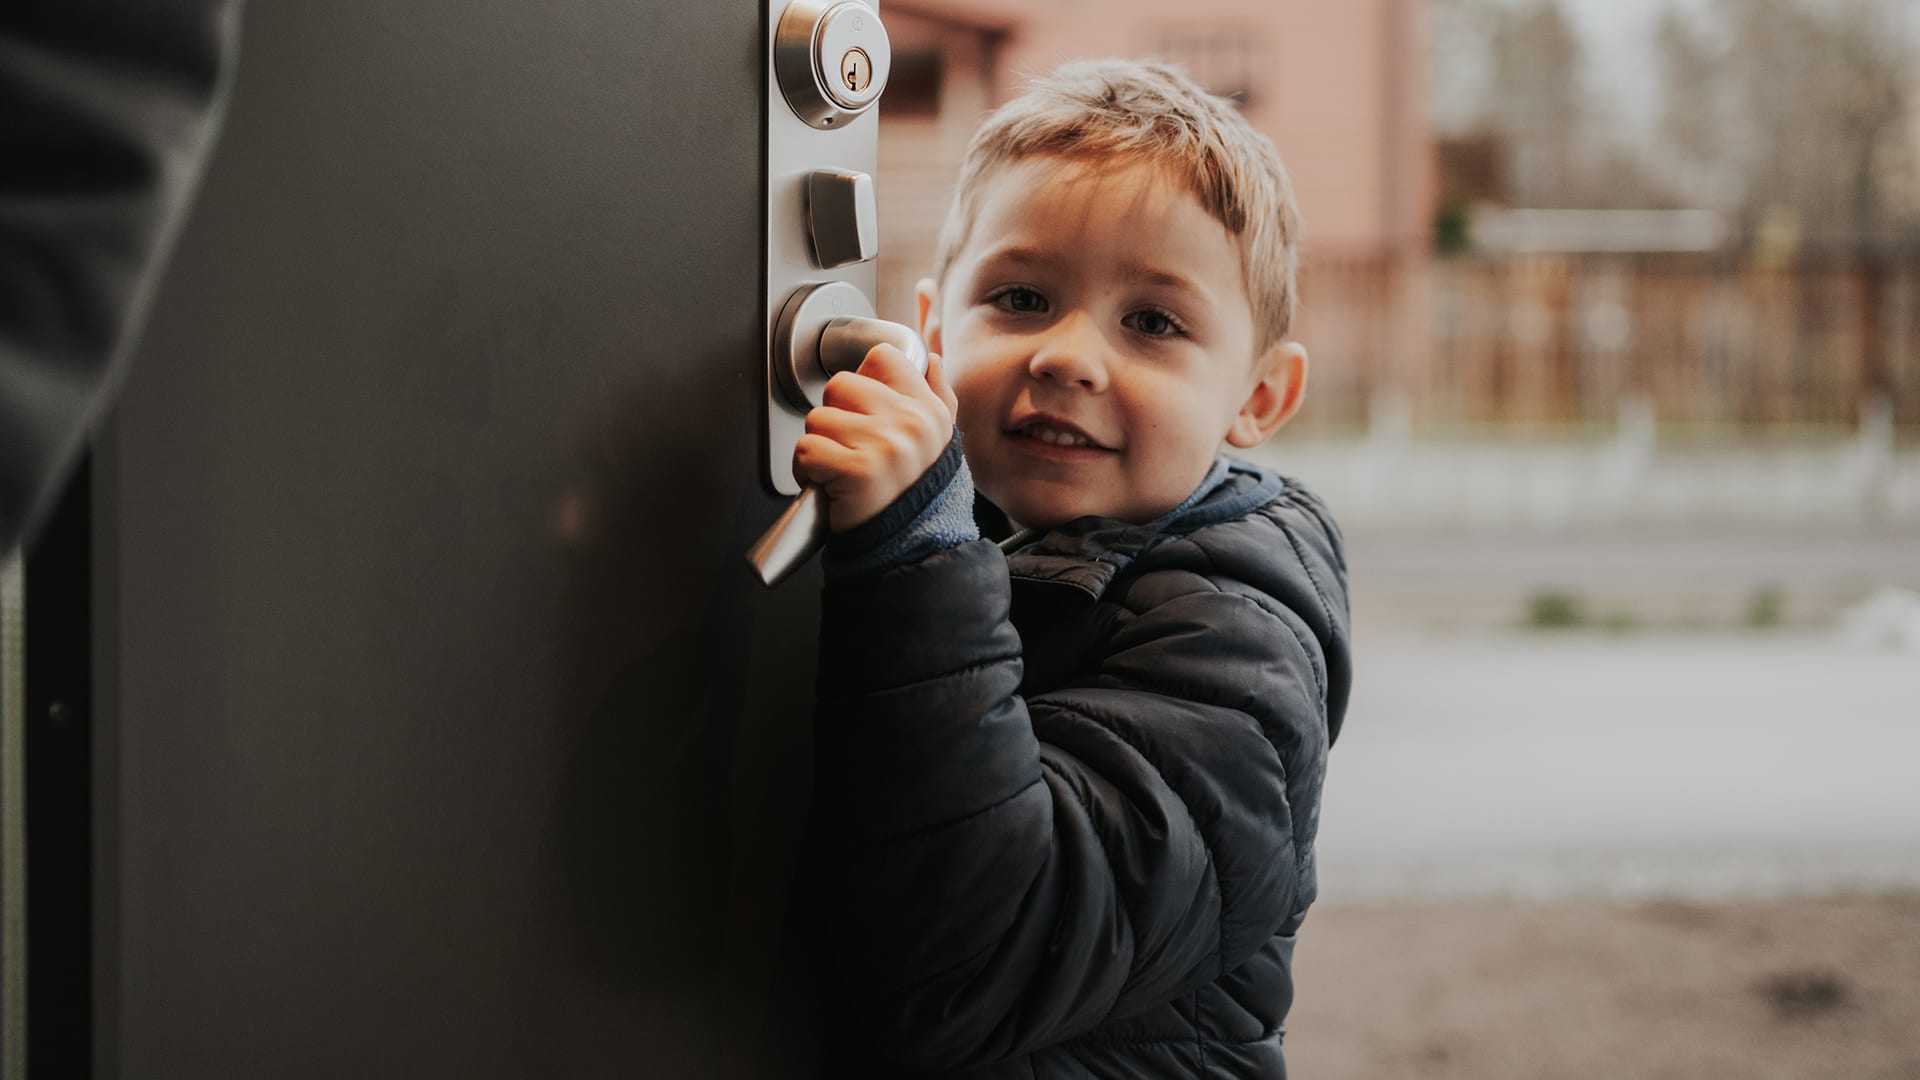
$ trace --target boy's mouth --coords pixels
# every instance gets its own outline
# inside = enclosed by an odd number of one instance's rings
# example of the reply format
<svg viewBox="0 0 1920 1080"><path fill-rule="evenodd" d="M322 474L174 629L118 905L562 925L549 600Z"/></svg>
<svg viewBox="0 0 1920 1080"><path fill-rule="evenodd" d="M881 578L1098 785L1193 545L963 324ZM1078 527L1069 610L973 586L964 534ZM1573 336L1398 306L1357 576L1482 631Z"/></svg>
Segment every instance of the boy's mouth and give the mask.
<svg viewBox="0 0 1920 1080"><path fill-rule="evenodd" d="M1073 424L1055 417L1045 416L1028 418L1013 425L1008 429L1010 434L1056 447L1101 450L1111 449L1104 446Z"/></svg>

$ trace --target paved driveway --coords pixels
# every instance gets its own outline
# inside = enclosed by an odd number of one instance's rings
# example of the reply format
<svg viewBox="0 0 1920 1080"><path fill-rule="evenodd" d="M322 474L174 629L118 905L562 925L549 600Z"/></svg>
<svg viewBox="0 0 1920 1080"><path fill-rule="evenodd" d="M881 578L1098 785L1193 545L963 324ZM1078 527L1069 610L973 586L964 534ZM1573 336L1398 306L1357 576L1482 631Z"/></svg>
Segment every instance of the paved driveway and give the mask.
<svg viewBox="0 0 1920 1080"><path fill-rule="evenodd" d="M1477 633L1450 636L1388 633L1362 638L1349 723L1331 759L1319 844L1323 896L1345 900L1414 896L1734 895L1791 893L1850 888L1920 887L1920 656L1845 643L1836 634L1780 631L1750 634Z"/></svg>

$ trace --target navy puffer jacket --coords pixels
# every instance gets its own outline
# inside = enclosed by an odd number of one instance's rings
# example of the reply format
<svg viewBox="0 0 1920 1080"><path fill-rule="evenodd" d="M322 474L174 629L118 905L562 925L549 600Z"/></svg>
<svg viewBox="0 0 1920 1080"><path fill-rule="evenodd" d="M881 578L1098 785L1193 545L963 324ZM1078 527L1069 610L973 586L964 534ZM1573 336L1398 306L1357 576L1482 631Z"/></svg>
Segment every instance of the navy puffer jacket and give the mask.
<svg viewBox="0 0 1920 1080"><path fill-rule="evenodd" d="M1227 480L1196 505L1153 527L1087 517L1038 538L970 542L877 575L831 580L825 590L818 697L820 803L833 851L830 940L844 986L843 1016L865 1062L844 1062L847 1074L994 1077L1283 1077L1282 1024L1292 999L1292 937L1315 894L1313 843L1327 750L1343 717L1350 682L1344 564L1338 532L1321 502L1294 482L1238 464Z"/></svg>

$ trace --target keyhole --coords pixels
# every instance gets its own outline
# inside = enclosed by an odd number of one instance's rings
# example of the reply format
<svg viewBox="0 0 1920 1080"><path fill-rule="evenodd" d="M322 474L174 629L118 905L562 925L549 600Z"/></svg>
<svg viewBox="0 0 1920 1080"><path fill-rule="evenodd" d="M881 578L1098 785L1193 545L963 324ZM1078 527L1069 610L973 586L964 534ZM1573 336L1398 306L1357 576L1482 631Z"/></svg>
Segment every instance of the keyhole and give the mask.
<svg viewBox="0 0 1920 1080"><path fill-rule="evenodd" d="M872 69L870 57L861 48L852 48L843 55L842 71L844 84L849 91L855 93L863 92L871 83Z"/></svg>

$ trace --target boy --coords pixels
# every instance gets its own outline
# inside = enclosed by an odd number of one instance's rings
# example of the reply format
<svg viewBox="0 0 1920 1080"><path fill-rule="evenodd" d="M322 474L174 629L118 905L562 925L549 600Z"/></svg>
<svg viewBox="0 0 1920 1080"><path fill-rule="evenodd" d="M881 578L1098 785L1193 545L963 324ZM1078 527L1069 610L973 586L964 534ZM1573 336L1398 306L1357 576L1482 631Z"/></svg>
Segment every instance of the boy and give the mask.
<svg viewBox="0 0 1920 1080"><path fill-rule="evenodd" d="M1349 682L1344 571L1338 533L1320 502L1291 481L1217 456L1220 444L1254 447L1293 415L1304 389L1307 355L1286 337L1292 315L1295 213L1277 152L1230 108L1166 66L1112 61L1069 64L988 119L971 144L932 279L919 286L919 325L934 358L926 378L886 345L829 384L796 451L796 470L830 497L817 716L823 821L837 845L829 869L830 952L846 985L850 1072L961 1072L980 1077L1280 1077L1294 933L1315 893L1312 847L1326 751L1343 717ZM972 488L978 486L982 521L1013 532L1001 545L978 537Z"/></svg>

